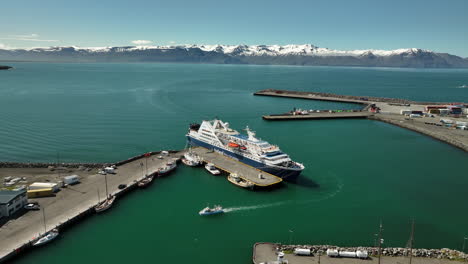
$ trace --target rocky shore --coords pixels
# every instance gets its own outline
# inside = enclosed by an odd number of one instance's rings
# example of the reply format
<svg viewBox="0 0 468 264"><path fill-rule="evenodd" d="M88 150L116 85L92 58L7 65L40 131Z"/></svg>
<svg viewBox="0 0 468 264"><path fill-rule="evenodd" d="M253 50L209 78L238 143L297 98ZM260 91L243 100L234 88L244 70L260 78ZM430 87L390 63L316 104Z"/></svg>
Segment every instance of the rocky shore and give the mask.
<svg viewBox="0 0 468 264"><path fill-rule="evenodd" d="M101 167L109 165L111 163L61 163L59 164L55 163L33 162L0 162L0 168L54 168L56 167L75 168L85 167L90 168L101 168Z"/></svg>
<svg viewBox="0 0 468 264"><path fill-rule="evenodd" d="M326 254L327 249L336 249L340 251L352 251L363 250L367 251L370 256L378 256L378 247L341 247L330 245L282 245L278 244L276 249L279 251L284 251L288 252L294 251L295 248L299 248L310 249L313 254L321 253L322 254ZM441 249L413 249L411 254L415 257L430 258L442 259L457 260L468 260L468 254L463 253L463 252L446 248ZM409 248L382 248L381 251L382 256L398 257L405 256L409 256Z"/></svg>

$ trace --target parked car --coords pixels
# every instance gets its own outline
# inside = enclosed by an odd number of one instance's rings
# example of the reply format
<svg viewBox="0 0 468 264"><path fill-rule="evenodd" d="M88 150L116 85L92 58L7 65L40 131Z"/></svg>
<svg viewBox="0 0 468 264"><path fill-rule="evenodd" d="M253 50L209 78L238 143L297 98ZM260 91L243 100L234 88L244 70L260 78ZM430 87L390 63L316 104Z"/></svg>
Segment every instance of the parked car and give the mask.
<svg viewBox="0 0 468 264"><path fill-rule="evenodd" d="M117 188L122 189L124 189L128 186L125 184L121 184L117 186L119 187Z"/></svg>
<svg viewBox="0 0 468 264"><path fill-rule="evenodd" d="M40 207L38 203L29 203L23 207L25 208L23 209L30 210L40 210Z"/></svg>

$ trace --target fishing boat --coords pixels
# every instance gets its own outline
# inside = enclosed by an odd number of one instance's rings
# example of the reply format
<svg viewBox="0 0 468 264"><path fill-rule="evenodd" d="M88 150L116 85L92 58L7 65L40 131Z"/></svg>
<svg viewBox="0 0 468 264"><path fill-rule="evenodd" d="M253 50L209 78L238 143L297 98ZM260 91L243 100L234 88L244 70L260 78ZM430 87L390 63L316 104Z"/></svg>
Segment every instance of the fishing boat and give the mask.
<svg viewBox="0 0 468 264"><path fill-rule="evenodd" d="M176 163L177 162L172 160L168 162L167 162L164 167L158 169L158 175L161 176L165 175L169 173L175 169L177 165Z"/></svg>
<svg viewBox="0 0 468 264"><path fill-rule="evenodd" d="M152 182L154 177L152 176L148 176L144 178L138 182L138 187L142 188L146 187Z"/></svg>
<svg viewBox="0 0 468 264"><path fill-rule="evenodd" d="M225 155L235 160L284 179L294 181L304 169L304 165L294 161L276 145L270 143L257 137L255 132L246 127L246 134L242 134L234 129L230 128L229 123L216 119L209 121L204 121L200 124L191 124L186 135L188 142L191 146L199 146Z"/></svg>
<svg viewBox="0 0 468 264"><path fill-rule="evenodd" d="M199 156L195 153L191 151L187 151L183 156L182 161L185 165L193 167L197 166L201 164L201 160Z"/></svg>
<svg viewBox="0 0 468 264"><path fill-rule="evenodd" d="M253 188L254 186L255 185L251 182L240 177L235 173L231 173L227 178L229 182L230 182L240 187L245 188Z"/></svg>
<svg viewBox="0 0 468 264"><path fill-rule="evenodd" d="M105 176L105 181L106 199L101 202L99 196L99 188L98 191L98 203L94 208L97 213L100 213L105 211L109 209L112 205L116 198L115 195L111 195L108 193L107 176L106 174Z"/></svg>
<svg viewBox="0 0 468 264"><path fill-rule="evenodd" d="M59 233L58 229L55 228L47 232L46 221L45 212L45 208L42 209L43 215L43 221L45 233L40 236L34 241L32 245L35 246L40 246L45 244L48 243L56 238L59 234Z"/></svg>
<svg viewBox="0 0 468 264"><path fill-rule="evenodd" d="M199 212L199 215L203 215L201 216L207 215L211 215L224 213L224 211L222 207L218 205L217 205L213 208L207 207L203 209Z"/></svg>
<svg viewBox="0 0 468 264"><path fill-rule="evenodd" d="M52 229L51 231L47 232L41 236L34 242L33 241L33 246L40 246L50 242L56 238L59 234L59 233L58 229Z"/></svg>
<svg viewBox="0 0 468 264"><path fill-rule="evenodd" d="M209 172L214 175L219 175L221 172L213 165L215 164L209 163L205 165L205 169Z"/></svg>

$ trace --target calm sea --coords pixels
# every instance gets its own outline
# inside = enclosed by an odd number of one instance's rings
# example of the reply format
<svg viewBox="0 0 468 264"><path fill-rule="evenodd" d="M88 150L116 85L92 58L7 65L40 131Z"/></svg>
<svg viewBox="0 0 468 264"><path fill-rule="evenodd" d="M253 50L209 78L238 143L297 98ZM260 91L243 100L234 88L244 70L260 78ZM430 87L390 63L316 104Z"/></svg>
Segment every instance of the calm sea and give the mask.
<svg viewBox="0 0 468 264"><path fill-rule="evenodd" d="M444 247L461 248L464 236L468 235L468 212L466 204L468 197L468 154L425 136L383 123L367 120L335 120L284 122L266 122L261 119L262 114L287 112L294 107L309 109L344 109L358 106L334 103L252 96L253 91L270 88L338 93L352 95L396 97L418 100L451 101L468 101L468 89L456 88L468 82L468 70L432 70L373 68L313 67L164 64L89 64L13 63L14 70L0 72L0 161L55 161L59 152L61 160L73 162L116 161L151 150L180 149L185 146L185 134L190 123L217 117L230 123L238 131L248 125L262 138L278 145L294 159L305 164L306 168L297 184L285 184L284 188L265 192L250 192L233 186L222 177L211 176L200 168L181 167L170 177L158 180L151 188L133 193L120 201L109 213L91 218L62 235L59 240L18 260L17 263L164 263L251 263L252 244L261 241L343 245L374 245L379 219L383 219L385 246L405 246L409 238L411 217L416 221L415 243L417 247L439 248ZM208 203L222 205L232 210L218 217L201 217L196 213Z"/></svg>

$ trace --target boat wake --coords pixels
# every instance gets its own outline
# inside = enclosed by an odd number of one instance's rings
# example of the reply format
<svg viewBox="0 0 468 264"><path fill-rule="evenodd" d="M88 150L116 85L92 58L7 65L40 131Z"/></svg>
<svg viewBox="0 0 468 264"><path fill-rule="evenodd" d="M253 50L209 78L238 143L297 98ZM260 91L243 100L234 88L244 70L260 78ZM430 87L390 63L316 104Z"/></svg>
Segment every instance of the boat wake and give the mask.
<svg viewBox="0 0 468 264"><path fill-rule="evenodd" d="M284 201L280 202L265 204L249 206L245 206L235 207L226 208L225 207L224 212L234 212L239 211L254 210L259 209L272 207L279 206L286 204L292 201Z"/></svg>
<svg viewBox="0 0 468 264"><path fill-rule="evenodd" d="M311 199L299 201L291 200L264 204L248 206L233 207L225 208L224 211L225 213L232 212L252 210L267 208L285 205L288 204L296 204L301 205L320 202L330 199L334 197L339 193L341 192L344 186L344 185L340 179L335 175L329 171L329 175L334 178L337 182L336 189L333 191L321 197L317 197L316 199Z"/></svg>

